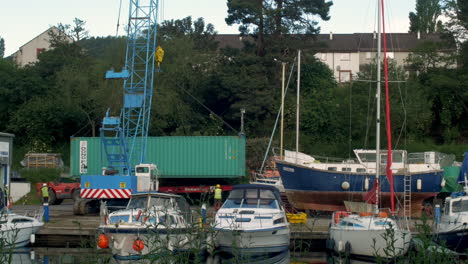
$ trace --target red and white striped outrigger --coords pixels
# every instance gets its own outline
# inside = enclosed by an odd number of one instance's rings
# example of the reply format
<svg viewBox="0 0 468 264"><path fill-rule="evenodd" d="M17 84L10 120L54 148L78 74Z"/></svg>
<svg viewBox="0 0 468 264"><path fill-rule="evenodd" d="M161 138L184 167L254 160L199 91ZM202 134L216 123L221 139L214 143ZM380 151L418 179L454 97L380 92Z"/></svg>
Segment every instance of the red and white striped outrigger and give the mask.
<svg viewBox="0 0 468 264"><path fill-rule="evenodd" d="M80 193L80 197L83 198L89 198L87 199L96 198L109 198L122 199L126 199L130 198L131 193L131 189L81 189Z"/></svg>

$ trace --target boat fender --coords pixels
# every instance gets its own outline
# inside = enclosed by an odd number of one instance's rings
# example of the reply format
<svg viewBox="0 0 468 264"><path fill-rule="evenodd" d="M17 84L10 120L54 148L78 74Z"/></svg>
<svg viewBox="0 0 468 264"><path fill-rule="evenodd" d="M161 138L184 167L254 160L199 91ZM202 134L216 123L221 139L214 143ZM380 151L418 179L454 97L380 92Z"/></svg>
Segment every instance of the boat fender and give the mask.
<svg viewBox="0 0 468 264"><path fill-rule="evenodd" d="M367 192L369 189L369 180L366 176L364 183L364 188Z"/></svg>
<svg viewBox="0 0 468 264"><path fill-rule="evenodd" d="M346 254L348 254L348 256L351 252L351 245L348 240L345 244L345 249L344 249Z"/></svg>
<svg viewBox="0 0 468 264"><path fill-rule="evenodd" d="M341 218L343 217L347 217L349 215L348 212L342 211L339 211L335 212L334 218L335 224L338 224L339 223Z"/></svg>
<svg viewBox="0 0 468 264"><path fill-rule="evenodd" d="M418 191L422 190L422 181L423 180L419 179L417 181L417 189Z"/></svg>
<svg viewBox="0 0 468 264"><path fill-rule="evenodd" d="M35 243L35 234L31 234L30 237L30 243L33 244Z"/></svg>
<svg viewBox="0 0 468 264"><path fill-rule="evenodd" d="M443 178L441 183L441 187L445 187L446 183L446 182L445 178Z"/></svg>
<svg viewBox="0 0 468 264"><path fill-rule="evenodd" d="M134 242L132 246L135 251L139 252L143 250L145 246L143 240L142 240L138 238L134 241Z"/></svg>
<svg viewBox="0 0 468 264"><path fill-rule="evenodd" d="M35 260L35 252L36 251L32 250L30 252L30 258L31 260Z"/></svg>
<svg viewBox="0 0 468 264"><path fill-rule="evenodd" d="M343 241L340 240L338 243L338 250L339 252L343 252L344 248Z"/></svg>
<svg viewBox="0 0 468 264"><path fill-rule="evenodd" d="M348 190L350 187L350 186L349 182L345 181L344 181L341 186L344 190Z"/></svg>
<svg viewBox="0 0 468 264"><path fill-rule="evenodd" d="M100 236L99 234L97 245L98 243L98 247L102 249L104 248L108 248L109 244L109 240L105 234L101 234Z"/></svg>

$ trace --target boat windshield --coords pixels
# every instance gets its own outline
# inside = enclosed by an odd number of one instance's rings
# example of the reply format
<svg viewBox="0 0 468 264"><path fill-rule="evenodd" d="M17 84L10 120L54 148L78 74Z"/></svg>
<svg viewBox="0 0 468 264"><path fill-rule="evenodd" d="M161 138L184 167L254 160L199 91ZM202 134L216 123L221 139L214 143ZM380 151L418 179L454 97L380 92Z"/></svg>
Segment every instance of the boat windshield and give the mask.
<svg viewBox="0 0 468 264"><path fill-rule="evenodd" d="M142 197L135 197L131 199L127 207L127 209L134 209L143 208L147 208L147 205L148 197L146 196Z"/></svg>
<svg viewBox="0 0 468 264"><path fill-rule="evenodd" d="M455 213L464 212L468 212L468 200L461 200L457 201L454 201L452 204L452 212Z"/></svg>
<svg viewBox="0 0 468 264"><path fill-rule="evenodd" d="M173 206L169 197L151 197L150 200L150 207L160 207L170 209L168 208L173 208Z"/></svg>
<svg viewBox="0 0 468 264"><path fill-rule="evenodd" d="M257 208L278 209L279 205L274 194L271 190L257 189L237 189L232 191L223 206L223 208Z"/></svg>

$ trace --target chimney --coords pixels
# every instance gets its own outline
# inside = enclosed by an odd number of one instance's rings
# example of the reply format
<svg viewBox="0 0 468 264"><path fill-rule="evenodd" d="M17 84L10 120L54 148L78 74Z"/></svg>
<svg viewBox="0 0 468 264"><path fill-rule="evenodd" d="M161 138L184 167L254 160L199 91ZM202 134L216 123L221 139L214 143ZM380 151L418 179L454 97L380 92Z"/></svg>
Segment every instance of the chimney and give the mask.
<svg viewBox="0 0 468 264"><path fill-rule="evenodd" d="M421 36L420 33L420 31L417 31L417 39L419 40Z"/></svg>
<svg viewBox="0 0 468 264"><path fill-rule="evenodd" d="M333 40L333 34L334 33L330 32L329 39L332 40Z"/></svg>
<svg viewBox="0 0 468 264"><path fill-rule="evenodd" d="M373 39L376 39L377 35L376 37L376 31L374 29L373 34Z"/></svg>

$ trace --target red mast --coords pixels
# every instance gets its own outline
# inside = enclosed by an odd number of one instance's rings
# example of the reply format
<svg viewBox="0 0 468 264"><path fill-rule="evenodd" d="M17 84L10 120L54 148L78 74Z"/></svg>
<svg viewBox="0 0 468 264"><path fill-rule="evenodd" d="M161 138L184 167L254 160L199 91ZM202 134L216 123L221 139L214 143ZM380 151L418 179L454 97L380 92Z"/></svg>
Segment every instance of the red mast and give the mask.
<svg viewBox="0 0 468 264"><path fill-rule="evenodd" d="M384 0L381 0L382 8L382 19L383 39L384 61L384 71L385 83L386 105L386 123L387 145L387 156L386 173L389 180L390 186L391 211L393 213L395 212L394 199L394 189L393 176L391 168L392 164L392 142L390 110L390 104L388 72L387 46L385 28L385 19L384 4Z"/></svg>

